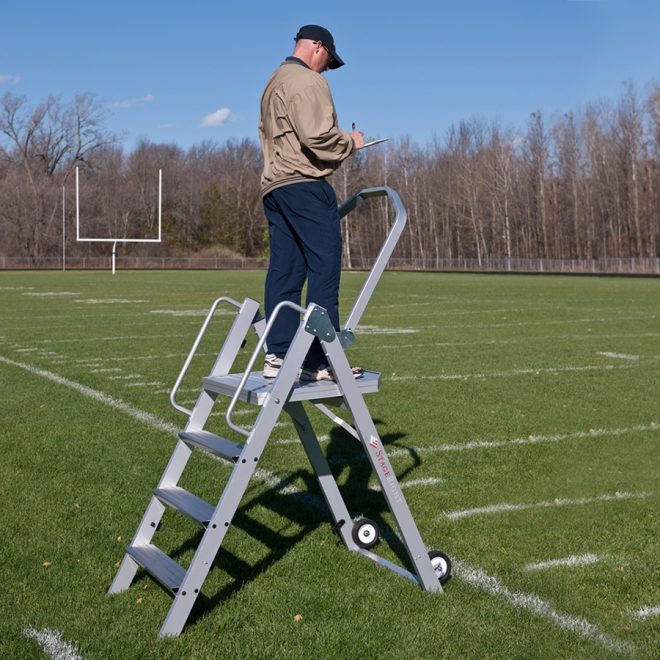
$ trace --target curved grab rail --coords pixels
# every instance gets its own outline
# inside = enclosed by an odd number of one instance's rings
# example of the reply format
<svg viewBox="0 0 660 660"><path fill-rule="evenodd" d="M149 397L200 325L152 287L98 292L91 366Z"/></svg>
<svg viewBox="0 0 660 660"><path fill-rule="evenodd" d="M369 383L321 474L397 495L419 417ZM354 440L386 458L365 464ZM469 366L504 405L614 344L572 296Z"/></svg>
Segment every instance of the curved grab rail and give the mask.
<svg viewBox="0 0 660 660"><path fill-rule="evenodd" d="M230 297L223 296L214 301L204 321L182 368L170 393L170 401L173 407L181 412L191 417L192 411L182 406L175 401L175 397L179 387L187 371L190 364L217 307L222 302L226 302L240 309L242 305Z"/></svg>
<svg viewBox="0 0 660 660"><path fill-rule="evenodd" d="M378 282L407 222L407 213L398 194L390 187L384 186L364 189L352 196L339 209L340 218L344 217L366 199L370 197L387 196L395 209L395 218L383 245L361 290L356 300L344 326L344 330L353 331L357 327Z"/></svg>
<svg viewBox="0 0 660 660"><path fill-rule="evenodd" d="M233 423L231 416L242 391L249 377L257 358L262 352L265 341L281 309L287 307L304 314L306 309L294 303L287 301L281 301L274 309L270 317L262 335L259 339L230 403L225 414L225 418L229 427L235 431L247 437L251 433L246 429Z"/></svg>

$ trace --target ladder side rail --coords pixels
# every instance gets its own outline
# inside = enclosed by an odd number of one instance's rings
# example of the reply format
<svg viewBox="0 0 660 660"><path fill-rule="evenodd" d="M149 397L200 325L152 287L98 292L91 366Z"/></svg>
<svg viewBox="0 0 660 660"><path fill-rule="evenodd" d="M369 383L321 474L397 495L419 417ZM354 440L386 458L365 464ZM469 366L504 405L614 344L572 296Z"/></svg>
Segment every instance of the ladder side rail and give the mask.
<svg viewBox="0 0 660 660"><path fill-rule="evenodd" d="M364 189L348 200L340 209L340 218L356 208L365 198L380 196L387 196L395 209L395 219L367 278L356 300L344 326L344 329L352 332L356 329L391 255L395 248L407 222L407 212L398 194L391 187L383 187Z"/></svg>
<svg viewBox="0 0 660 660"><path fill-rule="evenodd" d="M241 304L234 300L228 297L220 297L214 301L208 313L179 374L170 393L170 402L175 409L189 416L192 414L192 411L178 404L175 399L178 389L185 375L210 322L216 309L221 302L226 302L240 309Z"/></svg>
<svg viewBox="0 0 660 660"><path fill-rule="evenodd" d="M426 591L442 591L442 587L434 570L420 534L415 523L400 486L364 400L353 377L349 363L337 337L334 341L328 342L320 340L341 389L347 406L355 422L355 426L370 463L381 487L382 492L399 529L402 539L412 563L416 570L421 584Z"/></svg>
<svg viewBox="0 0 660 660"><path fill-rule="evenodd" d="M262 407L239 460L232 472L192 559L160 631L160 637L179 635L184 626L237 510L257 466L273 428L285 405L289 394L296 380L298 371L312 343L314 337L301 325L293 339L289 352L272 387L272 392Z"/></svg>
<svg viewBox="0 0 660 660"><path fill-rule="evenodd" d="M288 307L302 314L306 314L306 319L314 306L310 304L309 311L294 303L287 301L281 301L274 309L268 321L261 337L260 337L228 407L225 416L226 422L231 429L246 437L250 436L250 431L234 423L231 418L242 391L250 375L257 358L261 354L268 335L279 313L283 308Z"/></svg>

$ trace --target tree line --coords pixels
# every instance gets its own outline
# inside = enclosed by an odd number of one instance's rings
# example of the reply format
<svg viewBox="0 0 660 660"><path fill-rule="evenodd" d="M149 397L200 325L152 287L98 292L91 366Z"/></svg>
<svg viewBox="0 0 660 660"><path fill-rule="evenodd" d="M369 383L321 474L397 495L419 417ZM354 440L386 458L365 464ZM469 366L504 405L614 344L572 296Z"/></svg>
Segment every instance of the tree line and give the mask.
<svg viewBox="0 0 660 660"><path fill-rule="evenodd" d="M432 266L442 259L553 259L652 258L660 256L660 84L649 83L643 94L627 83L617 101L593 103L581 110L547 118L541 109L531 113L525 127L503 127L500 123L478 118L461 121L423 146L406 137L354 154L331 178L341 202L365 187L389 185L400 194L410 221L394 255ZM261 154L256 140L205 142L185 150L176 145L142 142L127 152L104 126L104 110L92 94L80 95L67 104L52 96L32 108L25 98L5 94L0 103L0 255L35 258L61 255L63 205L68 229L67 255L106 254L99 244L77 243L73 234L75 201L74 172L80 172L80 208L81 236L147 238L156 236L158 207L158 169L163 170L162 245L135 244L130 254L173 256L202 255L268 257L267 230L259 193ZM362 205L343 222L345 262L348 267L376 256L388 226L387 199L378 197Z"/></svg>

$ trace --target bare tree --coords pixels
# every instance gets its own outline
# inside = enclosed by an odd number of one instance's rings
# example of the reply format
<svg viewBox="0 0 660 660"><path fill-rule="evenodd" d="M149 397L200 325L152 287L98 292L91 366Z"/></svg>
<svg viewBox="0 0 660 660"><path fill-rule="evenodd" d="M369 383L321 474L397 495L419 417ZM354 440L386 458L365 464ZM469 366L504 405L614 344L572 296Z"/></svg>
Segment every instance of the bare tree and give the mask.
<svg viewBox="0 0 660 660"><path fill-rule="evenodd" d="M14 200L14 215L9 219L23 252L32 257L38 257L49 251L49 246L52 242L53 225L58 209L61 188L67 181L77 162L83 161L93 151L113 141L113 137L102 128L103 111L92 95L86 94L76 96L69 106L64 106L58 98L50 97L33 109L29 108L25 98L6 93L0 101L0 131L7 145L5 152L14 178L19 182L23 194Z"/></svg>

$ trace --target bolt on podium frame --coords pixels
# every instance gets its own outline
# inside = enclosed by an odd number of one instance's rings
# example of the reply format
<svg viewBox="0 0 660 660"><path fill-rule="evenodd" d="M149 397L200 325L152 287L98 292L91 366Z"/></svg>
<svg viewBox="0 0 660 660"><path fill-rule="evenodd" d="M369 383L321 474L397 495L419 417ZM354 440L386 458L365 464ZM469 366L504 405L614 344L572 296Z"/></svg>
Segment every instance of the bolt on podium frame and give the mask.
<svg viewBox="0 0 660 660"><path fill-rule="evenodd" d="M169 401L189 418L130 545L108 592L112 594L128 590L140 566L172 593L174 600L160 631L160 637L180 635L260 459L275 424L283 411L290 417L314 471L333 520L333 527L347 548L419 584L427 592L442 592L442 585L450 577L451 563L446 554L426 549L363 397L379 390L380 374L369 370L355 380L344 350L354 342L354 332L406 222L406 212L397 194L388 187L362 190L339 209L342 217L366 198L387 195L397 214L380 253L359 294L343 330L335 331L326 310L311 302L306 309L286 300L277 305L267 323L259 311L259 303L249 298L240 303L228 297L218 298L212 305L171 392ZM371 552L380 534L375 522L365 518L353 521L304 407L306 401L350 433L362 445L396 523L414 572ZM192 411L176 403L176 394L214 313L222 302L239 310L208 377L203 378L200 394ZM232 464L232 472L216 505L209 503L177 485L194 449L212 454ZM152 543L167 507L179 512L200 524L205 531L189 565L186 569ZM264 378L262 371L252 371L258 359L267 349L267 337L280 312L287 307L301 313L301 322L276 378ZM337 381L301 382L298 375L313 340L319 340ZM225 416L227 428L246 439L241 445L204 429L218 395L231 397ZM252 429L237 425L231 417L239 400L261 407ZM257 334L257 343L243 373L230 372L250 330ZM337 416L328 406L345 409L352 415L352 425Z"/></svg>

